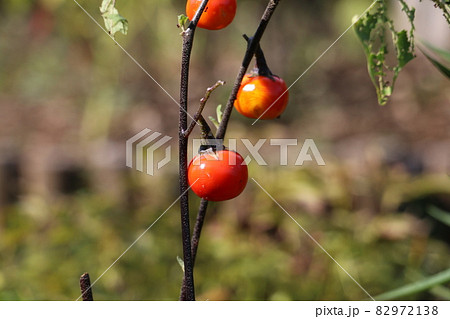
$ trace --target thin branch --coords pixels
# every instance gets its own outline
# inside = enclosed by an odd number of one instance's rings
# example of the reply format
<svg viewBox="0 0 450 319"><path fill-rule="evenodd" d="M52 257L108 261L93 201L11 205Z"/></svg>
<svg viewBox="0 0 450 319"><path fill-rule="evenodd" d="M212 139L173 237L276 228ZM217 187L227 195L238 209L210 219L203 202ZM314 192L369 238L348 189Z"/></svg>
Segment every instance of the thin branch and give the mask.
<svg viewBox="0 0 450 319"><path fill-rule="evenodd" d="M281 0L270 0L261 19L260 23L254 35L251 40L246 52L240 69L236 79L227 104L223 113L223 117L217 132L216 137L218 139L223 139L226 133L228 122L230 118L240 85L244 76L257 49L262 36L276 8Z"/></svg>
<svg viewBox="0 0 450 319"><path fill-rule="evenodd" d="M202 198L199 208L198 214L196 220L191 241L191 246L192 258L194 265L195 263L196 257L198 249L199 242L203 225L207 210L208 205L208 201ZM185 296L186 290L185 292L184 285L183 286L181 292L181 297Z"/></svg>
<svg viewBox="0 0 450 319"><path fill-rule="evenodd" d="M207 102L211 94L214 90L220 86L225 84L225 82L219 80L212 86L208 88L207 89L205 94L204 97L200 100L200 104L198 109L196 113L193 118L193 120L188 128L184 133L184 136L187 138L190 134L194 128L196 124L202 125L200 124L202 123L198 123L198 121L202 115L202 113Z"/></svg>
<svg viewBox="0 0 450 319"><path fill-rule="evenodd" d="M227 126L240 85L245 74L246 73L252 58L259 47L259 43L267 25L272 17L273 13L281 0L270 0L263 15L260 23L252 39L247 48L242 64L235 82L224 112L223 117L216 135L216 139L223 139L227 130ZM200 204L198 213L192 236L191 244L192 256L192 261L195 262L198 247L201 233L205 217L207 211L208 201L204 199L202 199ZM183 285L181 291L180 300L184 300L186 294L185 285Z"/></svg>
<svg viewBox="0 0 450 319"><path fill-rule="evenodd" d="M191 242L191 246L193 262L195 263L198 247L202 229L207 210L208 205L208 201L204 199L202 199L199 208L199 210L194 228L192 237Z"/></svg>
<svg viewBox="0 0 450 319"><path fill-rule="evenodd" d="M84 273L80 278L80 287L83 301L93 301L92 289L91 286L90 277L88 273Z"/></svg>
<svg viewBox="0 0 450 319"><path fill-rule="evenodd" d="M189 70L190 60L196 26L209 0L203 0L193 19L186 30L182 33L183 39L180 90L179 136L179 157L180 195L181 193L180 202L181 224L182 232L183 256L185 271L185 280L183 280L183 285L186 291L184 300L188 300L195 301L195 296L193 266L191 250L190 237L189 207L188 194L187 165L188 139L183 135L187 128L188 94Z"/></svg>

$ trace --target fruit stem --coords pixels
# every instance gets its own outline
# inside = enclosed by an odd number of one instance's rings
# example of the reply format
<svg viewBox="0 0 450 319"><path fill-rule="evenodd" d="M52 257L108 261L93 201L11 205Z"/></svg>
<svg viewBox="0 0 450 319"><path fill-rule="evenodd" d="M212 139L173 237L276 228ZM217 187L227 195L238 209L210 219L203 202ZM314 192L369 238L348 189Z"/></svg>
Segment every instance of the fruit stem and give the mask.
<svg viewBox="0 0 450 319"><path fill-rule="evenodd" d="M261 48L260 44L258 44L255 54L256 60L256 71L257 75L261 76L265 76L270 78L273 80L274 75L271 71L267 64L263 51ZM250 44L252 40L253 39L249 38L245 33L243 36L246 41Z"/></svg>

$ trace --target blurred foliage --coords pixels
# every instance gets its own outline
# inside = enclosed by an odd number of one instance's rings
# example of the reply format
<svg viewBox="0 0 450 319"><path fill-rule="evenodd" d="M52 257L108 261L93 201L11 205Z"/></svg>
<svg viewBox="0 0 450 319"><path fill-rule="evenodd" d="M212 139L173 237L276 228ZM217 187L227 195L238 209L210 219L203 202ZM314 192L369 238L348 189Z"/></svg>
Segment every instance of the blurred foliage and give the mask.
<svg viewBox="0 0 450 319"><path fill-rule="evenodd" d="M441 9L443 13L443 15L448 23L450 24L450 2L447 0L431 0L434 2L435 6ZM423 0L419 0L421 1Z"/></svg>
<svg viewBox="0 0 450 319"><path fill-rule="evenodd" d="M439 286L440 284L444 284L450 281L450 268L444 271L432 276L405 286L383 294L375 297L376 300L386 300L399 299L399 298L420 292L425 291L433 287ZM447 297L450 290L446 289L447 291Z"/></svg>
<svg viewBox="0 0 450 319"><path fill-rule="evenodd" d="M178 197L176 160L151 177L125 167L125 141L146 127L172 137L177 135L178 106L71 1L58 0L0 0L0 133L0 300L75 300L79 295L78 278L87 270L94 282ZM348 33L290 90L290 106L280 120L251 125L252 121L233 113L228 137L245 137L254 142L260 138L314 138L327 165L322 168L311 163L302 167L276 165L277 153L270 149L261 150L269 166L250 165L250 174L373 296L419 281L448 269L450 263L448 226L435 218L438 209L441 220L450 210L449 150L450 124L448 80L437 74L422 55L410 63L398 80L390 108L378 108L356 38ZM211 204L200 244L195 275L198 300L355 300L368 298L254 182L250 181L243 195L232 201ZM273 18L262 41L273 71L291 83L351 24L351 18L369 6L371 1L350 0L328 1L283 1ZM182 255L178 208L176 204L93 286L95 300L177 300L182 277L177 257ZM120 13L130 21L126 38L117 32L116 39L176 100L178 89L181 41L176 17L184 11L185 0L120 1ZM205 117L216 115L216 106L225 103L246 46L240 34L253 32L265 7L266 1L240 0L235 22L220 32L197 31L191 66L190 101L193 110L210 85L221 79L228 83L216 90L206 106ZM448 299L448 282L413 293L401 299ZM80 1L87 11L101 23L98 1ZM194 213L200 201L192 196L191 206ZM193 137L199 137L200 131L196 129Z"/></svg>
<svg viewBox="0 0 450 319"><path fill-rule="evenodd" d="M405 66L409 62L414 58L414 26L415 8L411 8L402 0L400 1L411 25L409 33L406 30L396 31L393 24L393 20L388 17L387 1L381 0L376 2L375 7L375 11L372 15L369 11L357 21L354 26L357 35L363 46L367 61L370 78L374 84L377 92L379 104L382 105L386 104L394 89L395 83L400 72ZM386 56L388 53L388 43L385 38L388 29L392 36L392 40L396 54L396 66L390 67L386 61ZM387 72L392 72L391 78L387 80Z"/></svg>
<svg viewBox="0 0 450 319"><path fill-rule="evenodd" d="M415 58L414 50L415 46L414 31L415 31L414 22L416 9L409 6L407 2L403 0L399 0L403 12L407 18L410 24L410 31L404 30L396 31L393 20L389 17L387 0L379 0L373 3L375 8L371 14L369 9L362 17L354 16L354 29L360 42L362 43L366 56L369 75L376 89L379 105L385 105L392 94L394 90L395 84L400 72L411 60ZM450 73L448 69L441 63L422 51L424 54L438 70L448 77ZM439 0L435 0L435 6L443 11L449 25L450 25L449 16L450 17L449 5L444 3ZM387 61L389 45L392 45L395 52L395 66L390 66ZM391 33L392 43L386 40L387 33Z"/></svg>
<svg viewBox="0 0 450 319"><path fill-rule="evenodd" d="M450 79L450 52L448 51L437 48L428 43L424 41L421 41L421 43L424 47L425 48L420 50L434 66L443 74L448 78ZM431 54L430 53L426 53L424 50L431 52ZM432 53L436 57L432 57L431 55Z"/></svg>

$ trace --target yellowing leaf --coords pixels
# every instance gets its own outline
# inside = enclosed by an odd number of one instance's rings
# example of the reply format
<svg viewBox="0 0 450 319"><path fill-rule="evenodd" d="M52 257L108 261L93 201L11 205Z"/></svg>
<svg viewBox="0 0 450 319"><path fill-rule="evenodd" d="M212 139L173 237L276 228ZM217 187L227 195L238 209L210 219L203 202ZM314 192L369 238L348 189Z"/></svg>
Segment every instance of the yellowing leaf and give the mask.
<svg viewBox="0 0 450 319"><path fill-rule="evenodd" d="M128 23L127 19L120 15L118 11L115 7L115 0L103 0L100 9L101 14L104 20L105 27L109 34L114 37L115 33L120 32L125 35L127 34L128 30Z"/></svg>

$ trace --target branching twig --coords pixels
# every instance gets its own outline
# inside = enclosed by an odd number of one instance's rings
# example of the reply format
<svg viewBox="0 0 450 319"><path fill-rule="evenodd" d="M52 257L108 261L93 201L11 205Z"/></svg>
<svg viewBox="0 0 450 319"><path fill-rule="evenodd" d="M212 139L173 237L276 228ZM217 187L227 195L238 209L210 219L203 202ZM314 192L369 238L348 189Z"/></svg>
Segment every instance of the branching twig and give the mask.
<svg viewBox="0 0 450 319"><path fill-rule="evenodd" d="M202 118L202 113L206 104L206 103L210 96L213 91L220 86L225 84L225 82L223 81L217 81L213 86L208 88L204 96L200 101L200 102L199 108L193 118L193 120L188 128L184 133L184 136L187 138L190 134L194 128L196 124L203 126L204 123L198 123L198 122L201 116Z"/></svg>
<svg viewBox="0 0 450 319"><path fill-rule="evenodd" d="M218 129L216 136L217 139L223 139L227 130L227 126L240 85L245 74L255 53L259 47L259 43L267 25L272 17L273 13L281 0L270 0L263 15L259 25L247 48L243 61L225 109L222 120ZM192 236L191 246L193 263L195 261L200 237L208 205L208 200L202 199L200 204L198 213ZM181 292L181 301L187 295L183 285Z"/></svg>
<svg viewBox="0 0 450 319"><path fill-rule="evenodd" d="M195 300L194 282L193 273L193 265L191 252L188 193L187 166L188 140L183 134L187 129L187 111L189 70L190 60L196 26L209 0L203 0L193 19L186 30L182 34L183 38L182 59L180 89L179 136L179 159L180 191L180 204L183 251L183 257L185 269L185 280L183 280L183 285L186 291L185 297L181 300Z"/></svg>
<svg viewBox="0 0 450 319"><path fill-rule="evenodd" d="M225 109L223 113L223 117L217 132L216 137L218 139L223 139L225 135L228 123L230 118L240 85L244 76L257 49L262 36L276 8L281 0L270 0L261 19L260 23L254 35L251 39L250 43L245 54L242 64L235 82Z"/></svg>
<svg viewBox="0 0 450 319"><path fill-rule="evenodd" d="M80 287L83 301L93 301L92 289L91 286L90 277L88 273L84 273L80 278Z"/></svg>
<svg viewBox="0 0 450 319"><path fill-rule="evenodd" d="M259 47L259 42L276 8L281 0L270 0L262 17L259 25L252 39L247 48L242 64L231 93L217 133L216 138L223 139L226 132L228 119L229 120L235 99L244 75L246 73L252 58ZM203 223L207 208L208 201L203 199L201 200L198 214L192 237L192 244L193 260L195 260L198 245Z"/></svg>

